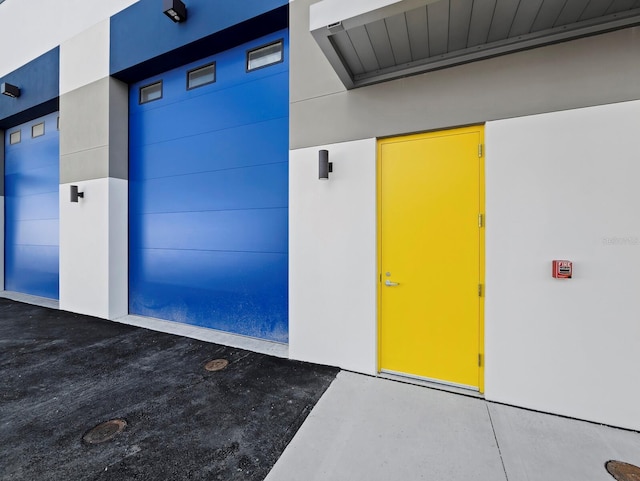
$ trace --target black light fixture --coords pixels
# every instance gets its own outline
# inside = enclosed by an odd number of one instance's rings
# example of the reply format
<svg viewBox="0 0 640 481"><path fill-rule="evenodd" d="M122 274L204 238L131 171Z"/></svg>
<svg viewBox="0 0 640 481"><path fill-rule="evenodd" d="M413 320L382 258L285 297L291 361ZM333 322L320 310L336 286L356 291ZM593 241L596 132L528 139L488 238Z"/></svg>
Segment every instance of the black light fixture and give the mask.
<svg viewBox="0 0 640 481"><path fill-rule="evenodd" d="M333 162L329 162L329 154L328 150L319 150L319 179L324 180L329 178L329 173L333 172L332 163Z"/></svg>
<svg viewBox="0 0 640 481"><path fill-rule="evenodd" d="M5 82L0 85L0 92L4 95L14 98L18 98L19 97L21 92L20 91L19 87L16 86Z"/></svg>
<svg viewBox="0 0 640 481"><path fill-rule="evenodd" d="M76 185L71 185L70 188L70 201L74 203L78 203L78 198L84 198L84 192L79 192L78 190L78 186Z"/></svg>
<svg viewBox="0 0 640 481"><path fill-rule="evenodd" d="M172 20L176 23L180 23L187 20L187 10L185 4L180 0L163 0L163 10L164 14L168 16Z"/></svg>

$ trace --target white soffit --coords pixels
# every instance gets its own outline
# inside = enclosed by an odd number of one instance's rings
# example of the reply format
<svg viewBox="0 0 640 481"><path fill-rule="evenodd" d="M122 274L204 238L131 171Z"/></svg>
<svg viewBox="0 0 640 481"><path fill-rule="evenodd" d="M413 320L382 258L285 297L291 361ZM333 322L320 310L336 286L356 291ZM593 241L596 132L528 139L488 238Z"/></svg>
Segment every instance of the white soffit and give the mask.
<svg viewBox="0 0 640 481"><path fill-rule="evenodd" d="M324 0L310 7L310 31L347 88L354 88L469 62L476 60L627 27L640 24L640 0L350 0Z"/></svg>

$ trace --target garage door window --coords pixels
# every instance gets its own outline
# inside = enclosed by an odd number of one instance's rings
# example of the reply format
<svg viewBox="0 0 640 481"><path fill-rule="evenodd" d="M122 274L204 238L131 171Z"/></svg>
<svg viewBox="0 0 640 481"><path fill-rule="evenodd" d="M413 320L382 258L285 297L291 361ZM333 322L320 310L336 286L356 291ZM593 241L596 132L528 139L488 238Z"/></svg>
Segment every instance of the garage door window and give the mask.
<svg viewBox="0 0 640 481"><path fill-rule="evenodd" d="M163 95L162 85L162 81L160 81L140 88L139 103L142 104L161 99Z"/></svg>
<svg viewBox="0 0 640 481"><path fill-rule="evenodd" d="M35 138L41 136L43 136L45 132L45 126L44 122L40 123L39 123L32 126L32 137Z"/></svg>
<svg viewBox="0 0 640 481"><path fill-rule="evenodd" d="M283 53L283 42L281 39L280 41L251 50L247 52L247 71L251 71L281 62L284 60Z"/></svg>
<svg viewBox="0 0 640 481"><path fill-rule="evenodd" d="M12 132L10 135L10 143L11 145L20 143L21 139L21 132L19 129L18 131Z"/></svg>
<svg viewBox="0 0 640 481"><path fill-rule="evenodd" d="M191 70L187 73L187 88L188 90L214 83L216 79L215 74L216 72L215 67L216 67L215 62L207 65Z"/></svg>

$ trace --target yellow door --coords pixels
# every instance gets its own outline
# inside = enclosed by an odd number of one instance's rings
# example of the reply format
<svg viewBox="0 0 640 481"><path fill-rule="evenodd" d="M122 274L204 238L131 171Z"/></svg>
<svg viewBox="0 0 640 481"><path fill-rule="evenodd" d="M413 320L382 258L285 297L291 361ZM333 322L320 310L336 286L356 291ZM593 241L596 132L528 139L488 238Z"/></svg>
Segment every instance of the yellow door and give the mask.
<svg viewBox="0 0 640 481"><path fill-rule="evenodd" d="M380 370L397 373L482 390L482 333L483 221L483 164L482 160L483 126L379 140L380 312Z"/></svg>

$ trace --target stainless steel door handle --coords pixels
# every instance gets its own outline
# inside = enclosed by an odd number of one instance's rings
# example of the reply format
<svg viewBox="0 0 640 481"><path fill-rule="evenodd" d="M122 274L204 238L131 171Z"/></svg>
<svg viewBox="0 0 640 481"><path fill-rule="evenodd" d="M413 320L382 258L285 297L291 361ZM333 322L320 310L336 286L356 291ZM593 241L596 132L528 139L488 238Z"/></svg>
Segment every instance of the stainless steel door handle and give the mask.
<svg viewBox="0 0 640 481"><path fill-rule="evenodd" d="M385 282L385 285L391 287L400 285L398 284L400 283L392 282L387 279Z"/></svg>

